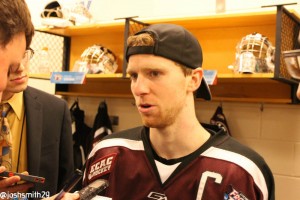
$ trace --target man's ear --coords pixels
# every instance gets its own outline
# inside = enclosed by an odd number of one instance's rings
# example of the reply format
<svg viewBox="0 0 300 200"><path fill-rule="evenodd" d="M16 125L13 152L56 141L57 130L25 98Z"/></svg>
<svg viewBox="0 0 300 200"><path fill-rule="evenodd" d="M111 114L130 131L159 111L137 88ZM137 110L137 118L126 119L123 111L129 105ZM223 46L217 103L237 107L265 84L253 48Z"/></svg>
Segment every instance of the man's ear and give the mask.
<svg viewBox="0 0 300 200"><path fill-rule="evenodd" d="M300 84L299 82L296 94L298 99L300 100Z"/></svg>
<svg viewBox="0 0 300 200"><path fill-rule="evenodd" d="M203 71L202 68L199 67L199 68L194 69L192 72L191 76L191 80L190 87L193 92L197 90L199 87L201 83L203 75Z"/></svg>

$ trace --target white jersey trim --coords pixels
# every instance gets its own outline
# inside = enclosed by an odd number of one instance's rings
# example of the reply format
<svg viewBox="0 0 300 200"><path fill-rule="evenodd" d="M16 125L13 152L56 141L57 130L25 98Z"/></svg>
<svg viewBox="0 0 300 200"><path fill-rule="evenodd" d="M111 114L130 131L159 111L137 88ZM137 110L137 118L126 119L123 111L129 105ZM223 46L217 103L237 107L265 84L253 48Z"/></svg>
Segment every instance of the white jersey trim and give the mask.
<svg viewBox="0 0 300 200"><path fill-rule="evenodd" d="M144 146L142 141L133 140L120 138L114 138L110 139L106 139L101 141L102 142L97 143L90 153L88 158L90 158L100 149L108 147L119 146L125 147L132 150L144 150Z"/></svg>
<svg viewBox="0 0 300 200"><path fill-rule="evenodd" d="M268 199L268 191L264 176L263 175L261 171L253 161L242 155L237 153L214 147L211 147L201 154L203 156L214 158L227 161L234 163L238 165L244 169L253 177L255 184L259 187L262 192L263 195L263 199L266 200Z"/></svg>
<svg viewBox="0 0 300 200"><path fill-rule="evenodd" d="M163 184L170 176L181 163L181 162L176 163L172 165L166 165L156 160L155 159L155 163L159 173L161 181Z"/></svg>

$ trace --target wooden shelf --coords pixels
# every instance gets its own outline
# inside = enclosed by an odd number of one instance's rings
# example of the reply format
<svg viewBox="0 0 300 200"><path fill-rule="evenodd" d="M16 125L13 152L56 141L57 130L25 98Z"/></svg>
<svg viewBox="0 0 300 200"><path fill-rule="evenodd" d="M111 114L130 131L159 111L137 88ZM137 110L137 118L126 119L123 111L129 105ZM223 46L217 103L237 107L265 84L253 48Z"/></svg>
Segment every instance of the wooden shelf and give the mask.
<svg viewBox="0 0 300 200"><path fill-rule="evenodd" d="M284 103L291 103L291 85L274 80L274 74L235 74L227 67L235 61L235 48L238 42L245 36L254 32L257 32L267 36L270 42L275 46L276 20L276 11L268 11L266 12L238 13L228 14L219 14L207 16L200 16L194 17L141 20L142 22L151 24L160 23L172 23L184 26L197 37L202 47L204 60L203 65L203 69L214 69L218 71L218 84L210 87L211 89L214 101L230 101L253 102ZM124 36L125 20L116 20L115 22L94 24L64 28L41 28L37 30L41 31L66 36L71 38L70 69L86 48L94 44L100 44L110 49L117 55L119 68L116 75L111 76L97 75L87 75L85 85L57 85L56 93L65 96L113 97L120 98L133 98L130 89L130 79L121 77L124 45Z"/></svg>
<svg viewBox="0 0 300 200"><path fill-rule="evenodd" d="M217 85L211 85L210 87L214 101L228 101L251 102L278 103L291 103L290 92L292 91L288 85L272 79L270 74L245 74L247 75L239 74L237 75L233 74L231 75L227 74L226 76L218 77ZM117 74L112 76L102 75L87 75L85 84L80 85L76 84L62 85L57 84L57 94L65 96L74 96L99 97L122 98L133 98L130 88L130 78L121 78L121 74Z"/></svg>
<svg viewBox="0 0 300 200"><path fill-rule="evenodd" d="M247 78L239 79L227 78L229 79L223 78L225 79L218 79L218 85L214 85L210 87L213 98L213 100L218 101L227 101L250 102L275 103L292 103L291 98L291 89L290 85L274 80L265 78Z"/></svg>
<svg viewBox="0 0 300 200"><path fill-rule="evenodd" d="M56 85L57 89L57 94L67 96L77 96L100 97L111 97L128 98L132 97L132 95L130 89L130 80L127 78L122 78L120 73L120 75L113 76L101 75L87 75L86 79L85 84L71 84L67 85L63 84L58 84Z"/></svg>
<svg viewBox="0 0 300 200"><path fill-rule="evenodd" d="M31 78L42 79L46 79L50 80L50 74L44 74L33 73L29 74L30 79Z"/></svg>
<svg viewBox="0 0 300 200"><path fill-rule="evenodd" d="M180 18L149 19L141 20L145 23L151 24L162 23L172 23L176 24L181 25L189 29L204 29L219 28L217 29L228 27L254 26L263 25L274 25L276 18L276 11L267 11L265 12L239 13L224 14L220 14L205 16L188 17ZM105 23L87 24L89 25L72 26L64 28L45 28L43 27L37 28L37 30L64 36L85 36L105 33L110 32L124 32L124 20L120 19L113 22ZM138 20L140 19L134 18Z"/></svg>
<svg viewBox="0 0 300 200"><path fill-rule="evenodd" d="M68 37L75 36L85 36L99 34L110 32L123 32L124 30L124 23L123 21L121 22L122 21L114 23L98 24L93 24L76 26L72 26L64 28L45 28L41 27L36 29L43 32L45 32L55 34L63 36L70 36Z"/></svg>

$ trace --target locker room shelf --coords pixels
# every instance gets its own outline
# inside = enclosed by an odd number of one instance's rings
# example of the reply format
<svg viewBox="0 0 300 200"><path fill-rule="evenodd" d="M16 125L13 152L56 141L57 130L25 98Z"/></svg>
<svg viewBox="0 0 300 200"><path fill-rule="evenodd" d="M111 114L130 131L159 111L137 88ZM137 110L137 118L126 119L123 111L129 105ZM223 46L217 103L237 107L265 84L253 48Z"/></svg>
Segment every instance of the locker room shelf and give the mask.
<svg viewBox="0 0 300 200"><path fill-rule="evenodd" d="M271 77L264 74L257 74L253 75L226 75L217 79L218 84L210 86L213 97L213 101L228 101L251 102L280 103L290 103L289 92L289 85L274 81ZM57 85L57 95L70 96L105 97L118 98L133 98L130 88L130 82L129 78L111 77L99 75L88 75L86 79L86 83L82 85L75 85L71 84L67 85Z"/></svg>
<svg viewBox="0 0 300 200"><path fill-rule="evenodd" d="M189 29L193 29L194 28L198 29L215 28L237 27L242 26L253 26L271 24L275 24L276 11L267 11L265 12L239 13L225 14L219 14L207 16L200 16L190 17L176 18L154 19L147 20L141 19L141 21L147 23L151 24L160 23L172 23L184 26ZM90 24L77 26L72 26L65 28L57 28L37 27L38 30L59 35L66 36L85 36L110 32L124 32L124 20L118 18L118 20L111 22ZM138 18L135 19L139 20Z"/></svg>
<svg viewBox="0 0 300 200"><path fill-rule="evenodd" d="M244 36L254 32L258 32L267 36L272 44L275 45L276 27L276 11L268 11L264 12L222 14L203 16L180 18L141 20L142 22L150 24L161 23L173 23L181 25L185 27L193 33L199 40L202 46L204 59L203 66L204 69L214 69L218 71L218 84L211 87L214 102L215 101L229 101L248 102L271 103L292 103L292 98L295 88L289 83L284 82L273 74L234 74L228 68L235 60L235 46ZM130 89L130 79L121 77L124 45L124 31L125 25L124 20L116 20L115 22L107 23L103 23L64 28L38 28L39 31L60 35L71 38L70 49L70 70L81 54L87 47L97 43L102 45L110 49L117 55L119 68L118 68L116 77L103 77L103 75L88 75L86 79L86 84L82 85L57 85L56 93L61 95L68 96L112 97L133 98Z"/></svg>

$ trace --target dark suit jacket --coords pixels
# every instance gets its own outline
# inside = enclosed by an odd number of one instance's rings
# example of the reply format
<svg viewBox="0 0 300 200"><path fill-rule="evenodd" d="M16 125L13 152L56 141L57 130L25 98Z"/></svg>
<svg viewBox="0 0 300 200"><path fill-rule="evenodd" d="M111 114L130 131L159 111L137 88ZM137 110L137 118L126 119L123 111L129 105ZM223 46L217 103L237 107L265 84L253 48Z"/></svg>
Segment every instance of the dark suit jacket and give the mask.
<svg viewBox="0 0 300 200"><path fill-rule="evenodd" d="M24 92L24 97L27 131L27 143L28 165L28 172L33 175L45 177L46 179L44 184L36 184L32 191L46 192L49 191L53 195L60 191L66 180L71 176L74 170L72 136L70 112L67 103L63 100L55 96L29 86Z"/></svg>

